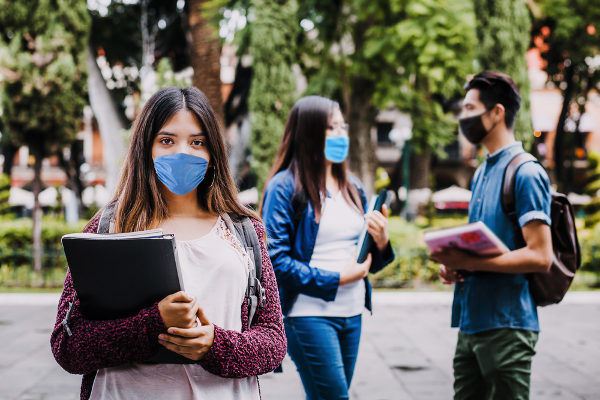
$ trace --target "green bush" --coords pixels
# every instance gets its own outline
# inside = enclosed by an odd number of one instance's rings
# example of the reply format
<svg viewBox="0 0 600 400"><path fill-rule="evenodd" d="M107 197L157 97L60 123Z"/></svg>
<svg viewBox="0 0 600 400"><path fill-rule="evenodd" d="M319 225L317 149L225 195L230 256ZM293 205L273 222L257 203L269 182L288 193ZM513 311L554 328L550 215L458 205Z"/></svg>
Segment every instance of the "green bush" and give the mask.
<svg viewBox="0 0 600 400"><path fill-rule="evenodd" d="M582 223L578 223L578 236L581 248L582 262L581 269L594 272L598 275L598 279L600 282L600 223L598 223L591 228L587 229L581 229Z"/></svg>
<svg viewBox="0 0 600 400"><path fill-rule="evenodd" d="M466 217L461 215L436 216L429 225L427 218L419 217L415 223L410 223L398 217L390 217L388 224L391 244L396 255L394 262L372 277L373 287L394 287L417 286L438 281L438 264L429 259L429 251L422 239L423 233L426 229L435 228L443 228L460 225L467 222ZM577 219L578 238L580 242L582 258L581 270L577 275L586 275L585 281L578 279L580 287L595 287L600 285L600 222L592 228L587 228L583 219Z"/></svg>
<svg viewBox="0 0 600 400"><path fill-rule="evenodd" d="M66 234L81 231L86 223L84 219L75 225L69 225L60 219L45 217L42 223L42 265L43 269L41 277L33 276L31 265L32 255L32 220L27 218L14 219L3 217L0 221L0 286L27 286L32 282L42 280L45 286L49 281L55 281L57 273L63 275L67 265L61 243L61 237Z"/></svg>
<svg viewBox="0 0 600 400"><path fill-rule="evenodd" d="M417 221L417 223L410 223L399 217L390 217L388 226L390 237L390 241L395 253L396 257L393 263L374 275L371 279L374 287L402 287L411 285L413 286L435 281L437 280L438 264L429 260L429 251L422 238L423 228L417 224L423 221ZM455 225L462 222L453 221Z"/></svg>

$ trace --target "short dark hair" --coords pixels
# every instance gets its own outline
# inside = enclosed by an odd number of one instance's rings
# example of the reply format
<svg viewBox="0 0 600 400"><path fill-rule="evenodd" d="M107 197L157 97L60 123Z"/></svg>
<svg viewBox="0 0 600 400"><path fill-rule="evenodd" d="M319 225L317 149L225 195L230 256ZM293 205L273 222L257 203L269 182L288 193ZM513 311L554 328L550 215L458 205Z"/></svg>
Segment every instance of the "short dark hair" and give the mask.
<svg viewBox="0 0 600 400"><path fill-rule="evenodd" d="M521 103L521 97L517 86L509 75L496 71L487 70L477 74L469 81L465 84L464 89L467 92L472 89L479 89L479 100L483 103L487 110L491 110L496 104L502 104L505 109L505 121L506 125L510 130L514 125Z"/></svg>

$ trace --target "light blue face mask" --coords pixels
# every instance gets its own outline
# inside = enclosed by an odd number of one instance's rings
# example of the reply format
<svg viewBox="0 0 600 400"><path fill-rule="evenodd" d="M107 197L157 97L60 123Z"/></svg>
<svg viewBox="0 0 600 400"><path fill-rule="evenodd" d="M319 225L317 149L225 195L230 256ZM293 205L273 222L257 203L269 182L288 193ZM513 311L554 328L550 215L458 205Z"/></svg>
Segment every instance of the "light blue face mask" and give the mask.
<svg viewBox="0 0 600 400"><path fill-rule="evenodd" d="M204 158L181 153L176 154L161 156L154 159L154 167L160 181L172 192L178 195L183 195L188 193L195 189L203 180L208 166L208 161Z"/></svg>
<svg viewBox="0 0 600 400"><path fill-rule="evenodd" d="M346 136L332 136L330 137L326 137L325 150L325 155L326 159L334 163L339 163L343 162L346 158L348 154L349 146L349 138Z"/></svg>

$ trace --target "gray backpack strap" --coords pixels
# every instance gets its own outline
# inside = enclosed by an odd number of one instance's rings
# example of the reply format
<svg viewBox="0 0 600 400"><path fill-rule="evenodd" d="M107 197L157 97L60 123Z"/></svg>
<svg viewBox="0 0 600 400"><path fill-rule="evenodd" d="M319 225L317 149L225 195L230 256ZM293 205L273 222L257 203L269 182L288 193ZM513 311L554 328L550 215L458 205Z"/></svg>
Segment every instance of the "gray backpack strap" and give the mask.
<svg viewBox="0 0 600 400"><path fill-rule="evenodd" d="M114 232L114 214L116 206L116 202L112 201L103 208L96 233L110 233Z"/></svg>
<svg viewBox="0 0 600 400"><path fill-rule="evenodd" d="M225 214L224 219L229 228L237 237L253 260L254 268L249 269L248 284L246 292L246 296L248 303L249 312L248 327L250 327L255 314L258 307L263 307L266 301L266 294L261 284L262 270L262 258L259 241L251 219L247 217L240 218L236 216L232 217Z"/></svg>

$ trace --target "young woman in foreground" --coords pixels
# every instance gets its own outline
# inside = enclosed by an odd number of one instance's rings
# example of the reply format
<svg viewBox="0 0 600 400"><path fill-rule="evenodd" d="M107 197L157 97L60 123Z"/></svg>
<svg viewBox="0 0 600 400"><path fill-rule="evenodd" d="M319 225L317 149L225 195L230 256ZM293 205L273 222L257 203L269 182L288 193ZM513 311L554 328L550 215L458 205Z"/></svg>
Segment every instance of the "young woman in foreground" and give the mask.
<svg viewBox="0 0 600 400"><path fill-rule="evenodd" d="M260 399L257 375L269 372L279 365L285 355L286 344L275 278L264 242L264 228L256 215L238 202L235 187L229 171L226 152L214 113L205 96L198 89L170 87L157 92L145 105L136 122L128 153L114 200L114 232L129 232L157 228L175 234L180 266L187 291L174 293L129 318L101 321L83 319L76 299L68 323L69 331L62 322L75 295L71 275L67 273L51 343L55 359L68 372L84 375L81 390L81 399ZM227 217L251 217L260 245L262 260L262 285L266 292L266 304L258 308L252 322L248 320L248 305L245 298L249 269L254 268L252 258L225 222ZM190 364L144 364L161 346L190 359ZM98 214L87 225L85 232L96 232L100 218Z"/></svg>

